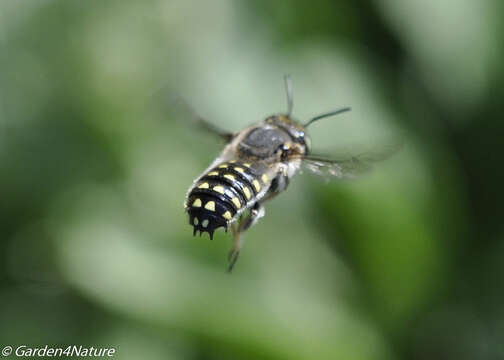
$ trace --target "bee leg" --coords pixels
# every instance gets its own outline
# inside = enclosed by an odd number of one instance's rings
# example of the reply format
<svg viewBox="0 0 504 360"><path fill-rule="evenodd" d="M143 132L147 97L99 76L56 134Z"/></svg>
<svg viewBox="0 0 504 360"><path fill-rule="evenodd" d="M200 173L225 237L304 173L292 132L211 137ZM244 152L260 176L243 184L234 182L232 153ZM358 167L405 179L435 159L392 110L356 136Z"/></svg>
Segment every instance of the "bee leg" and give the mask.
<svg viewBox="0 0 504 360"><path fill-rule="evenodd" d="M233 224L232 223L231 228L234 238L233 247L230 252L228 256L228 260L230 263L228 270L231 273L238 259L242 245L242 234L249 228L256 223L259 219L263 217L265 213L265 209L260 203L256 203L247 216L241 219L239 225Z"/></svg>
<svg viewBox="0 0 504 360"><path fill-rule="evenodd" d="M228 271L229 272L231 273L237 261L240 254L241 244L241 234L238 229L240 227L235 224L231 224L231 230L233 234L234 239L233 243L233 247L230 251L228 255L228 260L229 264Z"/></svg>
<svg viewBox="0 0 504 360"><path fill-rule="evenodd" d="M272 199L282 192L286 190L290 182L289 178L286 174L286 170L278 173L276 177L272 180L271 186L268 192L265 196L261 201L264 202L268 201Z"/></svg>

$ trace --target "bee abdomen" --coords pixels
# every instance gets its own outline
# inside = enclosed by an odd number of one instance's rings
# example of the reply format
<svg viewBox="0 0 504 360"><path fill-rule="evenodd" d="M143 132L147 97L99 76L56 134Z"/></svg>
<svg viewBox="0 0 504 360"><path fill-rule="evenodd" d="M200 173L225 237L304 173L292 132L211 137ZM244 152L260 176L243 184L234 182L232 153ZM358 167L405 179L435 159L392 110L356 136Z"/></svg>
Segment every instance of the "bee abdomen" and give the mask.
<svg viewBox="0 0 504 360"><path fill-rule="evenodd" d="M191 192L188 199L188 210L190 223L194 228L193 236L199 229L200 233L208 232L211 240L215 229L221 227L227 228L228 221L231 220L236 212L233 207L226 202L219 198L207 193L196 193Z"/></svg>
<svg viewBox="0 0 504 360"><path fill-rule="evenodd" d="M213 237L213 232L220 227L227 227L230 221L232 221L236 214L246 209L249 205L253 203L257 195L261 191L263 184L261 185L256 175L247 163L224 163L211 170L203 176L193 188L189 194L187 204L188 211L190 218L190 224L194 226L194 236L197 231L209 233L211 240Z"/></svg>

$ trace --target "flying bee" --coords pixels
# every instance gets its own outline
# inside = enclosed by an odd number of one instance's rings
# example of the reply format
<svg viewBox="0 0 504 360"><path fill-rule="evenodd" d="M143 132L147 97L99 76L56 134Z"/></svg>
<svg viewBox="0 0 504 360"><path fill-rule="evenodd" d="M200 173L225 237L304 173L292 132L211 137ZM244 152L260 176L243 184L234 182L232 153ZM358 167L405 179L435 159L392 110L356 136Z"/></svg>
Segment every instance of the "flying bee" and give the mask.
<svg viewBox="0 0 504 360"><path fill-rule="evenodd" d="M185 209L189 216L189 222L193 227L193 234L207 232L212 240L214 231L222 226L226 232L230 229L234 238L233 245L228 257L229 263L228 271L232 271L240 254L244 233L265 215L264 204L287 189L291 178L297 173L302 165L316 174L339 178L352 177L359 172L368 168L371 162L382 159L380 157L358 156L340 160L334 160L312 155L310 151L310 138L306 129L316 121L349 111L349 106L316 116L305 123L299 122L291 116L293 108L292 85L290 77L286 75L285 84L287 99L287 113L269 116L263 122L253 125L235 133L223 132L199 117L197 119L200 125L225 140L227 144L219 156L194 182L188 191L184 205Z"/></svg>

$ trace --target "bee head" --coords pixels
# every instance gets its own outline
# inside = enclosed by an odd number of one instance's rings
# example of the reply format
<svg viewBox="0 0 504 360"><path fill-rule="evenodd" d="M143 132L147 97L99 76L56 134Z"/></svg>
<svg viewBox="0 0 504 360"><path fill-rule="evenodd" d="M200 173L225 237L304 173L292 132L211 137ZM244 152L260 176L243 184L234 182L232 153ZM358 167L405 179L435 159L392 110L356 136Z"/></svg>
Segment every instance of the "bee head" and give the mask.
<svg viewBox="0 0 504 360"><path fill-rule="evenodd" d="M307 155L310 151L311 145L311 141L309 136L306 130L304 125L299 122L295 120L288 114L279 114L270 116L265 119L265 123L275 126L282 129L289 134L292 141L291 149L296 151L300 155Z"/></svg>
<svg viewBox="0 0 504 360"><path fill-rule="evenodd" d="M349 106L319 115L311 119L307 122L303 124L293 119L291 115L293 111L293 102L292 81L290 75L285 75L284 80L287 98L287 114L279 114L271 116L265 119L265 123L281 128L289 134L292 140L291 144L288 143L284 144L284 148L290 148L291 153L293 152L298 155L306 155L310 153L311 145L311 140L307 133L306 128L314 122L324 118L339 114L350 110Z"/></svg>

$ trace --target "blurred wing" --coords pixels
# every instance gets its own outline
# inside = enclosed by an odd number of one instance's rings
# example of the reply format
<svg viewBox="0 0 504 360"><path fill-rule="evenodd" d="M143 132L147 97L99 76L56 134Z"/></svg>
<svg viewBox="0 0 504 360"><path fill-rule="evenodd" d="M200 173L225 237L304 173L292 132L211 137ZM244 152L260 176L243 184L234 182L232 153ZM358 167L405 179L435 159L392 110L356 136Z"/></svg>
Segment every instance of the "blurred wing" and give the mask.
<svg viewBox="0 0 504 360"><path fill-rule="evenodd" d="M315 174L323 177L327 179L352 179L368 172L373 168L374 163L385 160L402 148L402 144L392 146L388 147L378 152L367 152L341 159L329 159L322 157L309 155L304 157L302 163L304 168Z"/></svg>
<svg viewBox="0 0 504 360"><path fill-rule="evenodd" d="M189 120L189 122L203 130L216 136L228 142L234 137L234 134L223 130L214 125L203 118L187 103L181 98L177 97L172 103L173 109L177 114L177 115Z"/></svg>
<svg viewBox="0 0 504 360"><path fill-rule="evenodd" d="M318 158L305 158L302 163L304 168L317 175L323 177L328 180L333 179L347 179L355 178L371 169L371 165L361 161L356 158L342 161Z"/></svg>
<svg viewBox="0 0 504 360"><path fill-rule="evenodd" d="M149 106L156 105L161 111L163 117L169 114L180 123L201 129L228 142L234 137L234 134L220 129L203 118L181 97L173 93L170 89L163 87L154 92L150 97L146 105Z"/></svg>

